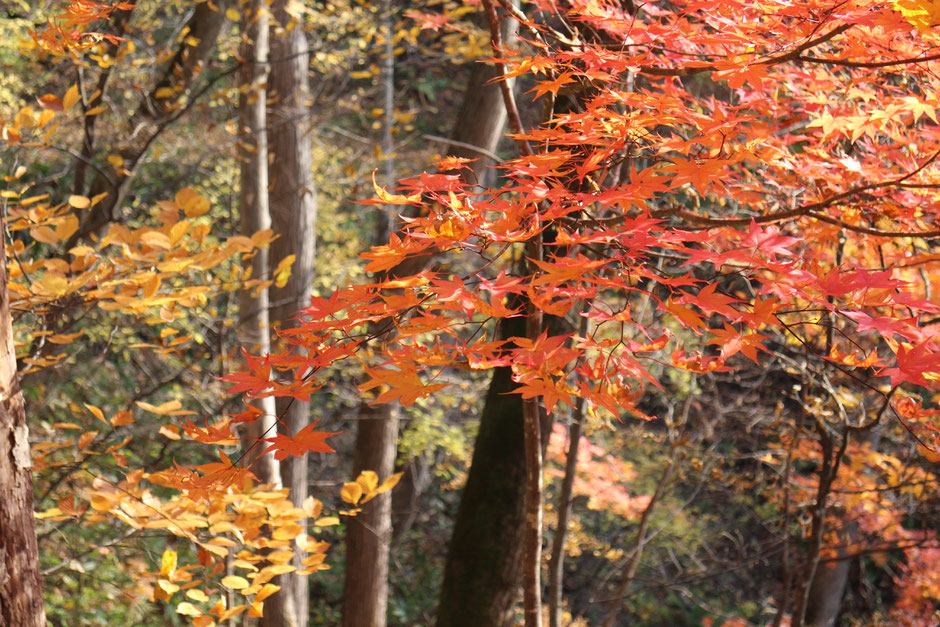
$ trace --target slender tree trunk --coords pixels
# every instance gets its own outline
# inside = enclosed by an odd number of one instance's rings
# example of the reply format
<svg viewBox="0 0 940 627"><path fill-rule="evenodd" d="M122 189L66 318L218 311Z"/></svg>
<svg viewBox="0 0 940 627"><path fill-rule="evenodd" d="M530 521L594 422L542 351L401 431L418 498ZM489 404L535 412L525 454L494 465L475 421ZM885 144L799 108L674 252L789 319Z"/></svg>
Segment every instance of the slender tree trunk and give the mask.
<svg viewBox="0 0 940 627"><path fill-rule="evenodd" d="M350 519L347 530L346 573L342 624L346 627L381 627L386 624L388 588L389 546L391 535L391 494L385 493L371 500L356 517ZM353 477L365 470L373 470L383 479L393 473L397 449L398 407L394 402L371 406L364 403L358 414Z"/></svg>
<svg viewBox="0 0 940 627"><path fill-rule="evenodd" d="M241 77L240 118L242 133L238 154L241 170L239 207L242 233L249 236L260 230L271 228L267 191L268 181L266 97L269 43L268 14L263 0L251 0L243 7L242 54L244 61ZM277 428L276 407L272 396L252 401L263 413L249 428L249 462L252 471L262 483L282 484L280 466L273 454L259 455L262 445L257 440L275 435ZM239 323L242 344L261 356L271 352L268 289L255 292L244 291L240 294ZM265 601L261 624L295 627L293 596L285 591L274 594ZM252 277L267 277L270 273L268 251L261 249L252 258Z"/></svg>
<svg viewBox="0 0 940 627"><path fill-rule="evenodd" d="M794 610L791 620L792 627L802 627L806 619L812 586L812 582L816 579L820 558L827 516L827 504L832 485L837 475L849 441L849 429L844 426L840 446L836 449L832 435L826 430L826 426L817 420L817 429L822 450L822 464L819 474L819 482L811 512L812 520L809 540L803 572L793 602Z"/></svg>
<svg viewBox="0 0 940 627"><path fill-rule="evenodd" d="M313 283L316 248L316 193L312 173L308 42L300 24L287 13L288 0L276 0L272 5L273 19L271 38L271 73L269 79L269 162L272 167L269 195L272 225L278 236L272 246L272 266L276 267L285 257L294 256L290 277L284 287L272 289L271 319L282 329L292 326L292 318L300 309L309 306ZM284 484L289 487L292 502L299 507L308 496L308 456L287 458L282 465ZM284 429L294 435L310 423L310 403L295 399L278 399L278 413ZM290 591L296 611L296 626L301 627L307 624L309 599L308 577L290 573L278 579ZM301 570L302 551L295 546L294 566Z"/></svg>
<svg viewBox="0 0 940 627"><path fill-rule="evenodd" d="M543 472L544 448L541 427L543 421L539 415L544 413L540 396L534 396L523 400L524 440L526 481L523 574L524 620L525 627L542 627L541 599L542 595L541 576L541 556L543 509ZM544 329L542 312L530 301L526 308L526 337L534 343ZM529 259L536 263L542 260L542 233L527 243L526 252Z"/></svg>
<svg viewBox="0 0 940 627"><path fill-rule="evenodd" d="M361 512L348 523L346 543L346 570L343 611L343 623L345 627L385 627L387 620L389 556L392 533L392 494L386 493L375 498L363 507ZM357 419L353 477L365 470L374 470L382 479L393 473L397 452L399 408L396 402L372 406L362 403ZM392 138L394 119L394 5L392 0L385 0L382 4L385 46L382 70L384 113L382 147L385 184L390 186L394 181L394 148ZM376 239L378 243L388 242L389 232L395 230L395 207L390 206L385 208L377 224Z"/></svg>
<svg viewBox="0 0 940 627"><path fill-rule="evenodd" d="M665 491L675 469L675 462L672 458L667 464L656 486L654 493L642 514L632 550L625 566L621 581L611 601L608 615L603 624L604 627L613 627L620 611L627 591L635 576L647 542L647 531L650 517L657 503Z"/></svg>
<svg viewBox="0 0 940 627"><path fill-rule="evenodd" d="M566 466L558 500L556 529L548 566L549 576L549 587L548 594L550 627L561 627L563 595L563 579L565 548L568 524L570 520L574 480L576 476L584 406L584 397L577 399L573 420L568 432L569 445L566 457ZM583 318L585 324L588 318Z"/></svg>
<svg viewBox="0 0 940 627"><path fill-rule="evenodd" d="M0 237L0 624L9 627L41 627L46 624L42 595L42 581L39 569L38 548L35 529L30 451L23 397L17 375L5 261L4 238ZM0 232L3 232L2 217L0 215Z"/></svg>

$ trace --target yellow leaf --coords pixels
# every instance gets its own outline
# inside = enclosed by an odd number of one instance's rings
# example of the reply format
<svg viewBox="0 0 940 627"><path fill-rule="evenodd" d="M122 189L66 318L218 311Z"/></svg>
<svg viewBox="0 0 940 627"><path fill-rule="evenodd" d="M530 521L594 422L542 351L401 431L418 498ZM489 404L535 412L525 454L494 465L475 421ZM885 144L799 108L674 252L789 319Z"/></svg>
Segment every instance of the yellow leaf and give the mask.
<svg viewBox="0 0 940 627"><path fill-rule="evenodd" d="M179 440L182 438L179 434L179 428L174 425L164 425L159 429L159 433L172 440Z"/></svg>
<svg viewBox="0 0 940 627"><path fill-rule="evenodd" d="M334 516L335 517L324 517L316 520L314 523L315 526L323 527L334 526L338 525L340 522L339 518Z"/></svg>
<svg viewBox="0 0 940 627"><path fill-rule="evenodd" d="M111 423L113 427L118 427L133 423L135 421L130 412L125 410L121 410L116 413L111 419Z"/></svg>
<svg viewBox="0 0 940 627"><path fill-rule="evenodd" d="M192 224L187 220L177 221L171 228L169 236L172 245L176 245L189 229Z"/></svg>
<svg viewBox="0 0 940 627"><path fill-rule="evenodd" d="M171 249L171 244L169 238L164 234L158 231L149 231L141 235L140 241L145 244L153 248L158 248L166 250Z"/></svg>
<svg viewBox="0 0 940 627"><path fill-rule="evenodd" d="M216 623L212 618L206 615L202 615L193 619L193 623L194 627L215 627Z"/></svg>
<svg viewBox="0 0 940 627"><path fill-rule="evenodd" d="M199 602L209 602L209 597L205 593L205 592L199 589L191 589L186 592L186 596L189 598Z"/></svg>
<svg viewBox="0 0 940 627"><path fill-rule="evenodd" d="M63 513L61 509L57 507L53 507L45 512L39 513L35 513L35 518L39 519L43 519L55 516L59 516Z"/></svg>
<svg viewBox="0 0 940 627"><path fill-rule="evenodd" d="M281 587L277 585L269 583L266 583L259 592L255 595L254 600L257 601L262 601L278 591Z"/></svg>
<svg viewBox="0 0 940 627"><path fill-rule="evenodd" d="M388 193L385 189L379 186L375 180L375 172L373 172L372 178L374 188L379 199L386 204L390 204L405 205L415 203L421 201L421 194L419 193L408 196L393 194Z"/></svg>
<svg viewBox="0 0 940 627"><path fill-rule="evenodd" d="M285 286L290 276L292 264L297 257L294 255L288 255L280 261L274 273L275 277L275 285L280 288Z"/></svg>
<svg viewBox="0 0 940 627"><path fill-rule="evenodd" d="M55 234L59 241L63 241L67 239L78 230L79 224L77 216L73 215L66 215L55 228Z"/></svg>
<svg viewBox="0 0 940 627"><path fill-rule="evenodd" d="M309 495L304 501L302 507L307 516L314 518L318 517L322 509L322 502Z"/></svg>
<svg viewBox="0 0 940 627"><path fill-rule="evenodd" d="M187 218L193 218L203 215L209 211L211 204L191 187L185 187L176 194L174 199L179 208L183 211Z"/></svg>
<svg viewBox="0 0 940 627"><path fill-rule="evenodd" d="M59 422L53 424L52 427L54 429L74 429L78 430L83 428L81 426L75 423L69 423Z"/></svg>
<svg viewBox="0 0 940 627"><path fill-rule="evenodd" d="M289 523L289 524L279 527L271 534L274 540L290 540L296 537L304 531L303 527L295 523Z"/></svg>
<svg viewBox="0 0 940 627"><path fill-rule="evenodd" d="M157 583L158 587L169 595L171 595L179 590L179 586L169 581L163 579L159 579Z"/></svg>
<svg viewBox="0 0 940 627"><path fill-rule="evenodd" d="M50 272L46 272L40 280L40 284L52 295L59 296L66 294L68 292L69 282L64 276Z"/></svg>
<svg viewBox="0 0 940 627"><path fill-rule="evenodd" d="M71 109L73 105L77 102L79 97L78 90L78 85L72 85L65 94L65 96L62 100L62 108L67 109Z"/></svg>
<svg viewBox="0 0 940 627"><path fill-rule="evenodd" d="M202 611L195 606L191 603L187 602L181 602L177 607L176 612L179 614L191 616L195 617L202 616Z"/></svg>
<svg viewBox="0 0 940 627"><path fill-rule="evenodd" d="M381 485L374 490L370 492L362 502L364 504L376 496L390 490L396 486L400 480L403 474L402 472L391 475Z"/></svg>
<svg viewBox="0 0 940 627"><path fill-rule="evenodd" d="M235 252L240 252L244 253L251 252L253 248L251 241L248 237L242 236L231 236L226 241L227 245Z"/></svg>
<svg viewBox="0 0 940 627"><path fill-rule="evenodd" d="M162 577L169 577L177 567L177 552L167 548L162 555L160 573Z"/></svg>
<svg viewBox="0 0 940 627"><path fill-rule="evenodd" d="M31 107L25 107L16 114L14 121L14 125L16 128L27 127L31 127L35 125L34 112Z"/></svg>
<svg viewBox="0 0 940 627"><path fill-rule="evenodd" d="M236 22L240 22L241 15L238 11L232 8L226 10L225 14L228 19Z"/></svg>
<svg viewBox="0 0 940 627"><path fill-rule="evenodd" d="M160 415L169 415L174 411L179 409L182 407L181 402L177 400L172 400L157 406L141 401L136 402L137 406L146 411Z"/></svg>
<svg viewBox="0 0 940 627"><path fill-rule="evenodd" d="M84 334L84 331L80 331L75 333L69 334L58 334L49 336L45 339L49 342L55 344L70 344L76 339Z"/></svg>
<svg viewBox="0 0 940 627"><path fill-rule="evenodd" d="M85 116L94 116L99 114L107 110L107 107L103 105L99 105L90 109L86 111Z"/></svg>
<svg viewBox="0 0 940 627"><path fill-rule="evenodd" d="M55 116L55 111L48 109L44 109L40 114L39 119L37 123L37 128L44 128Z"/></svg>
<svg viewBox="0 0 940 627"><path fill-rule="evenodd" d="M356 482L362 486L364 492L368 494L374 492L378 485L378 475L373 471L367 470L361 472L359 476L357 477Z"/></svg>
<svg viewBox="0 0 940 627"><path fill-rule="evenodd" d="M256 247L266 247L275 237L273 230L269 229L258 231L251 236L251 243Z"/></svg>
<svg viewBox="0 0 940 627"><path fill-rule="evenodd" d="M77 209L85 209L89 207L91 203L90 199L84 196L76 195L71 195L68 200L68 204Z"/></svg>
<svg viewBox="0 0 940 627"><path fill-rule="evenodd" d="M251 605L248 609L247 615L250 617L263 617L263 603L258 601L253 601Z"/></svg>
<svg viewBox="0 0 940 627"><path fill-rule="evenodd" d="M249 586L249 582L242 577L233 575L225 577L221 580L221 584L227 588L234 590L239 590L247 588Z"/></svg>
<svg viewBox="0 0 940 627"><path fill-rule="evenodd" d="M346 502L354 505L357 504L363 493L361 485L356 482L346 482L341 490L341 498Z"/></svg>
<svg viewBox="0 0 940 627"><path fill-rule="evenodd" d="M378 489L377 492L382 493L390 490L396 486L399 482L403 475L403 471L392 475L386 479Z"/></svg>
<svg viewBox="0 0 940 627"><path fill-rule="evenodd" d="M105 418L101 409L93 405L87 404L83 404L89 411L93 415L102 422L107 425L108 423Z"/></svg>
<svg viewBox="0 0 940 627"><path fill-rule="evenodd" d="M169 87L162 87L157 89L154 95L155 99L164 99L173 97L175 92L173 88Z"/></svg>
<svg viewBox="0 0 940 627"><path fill-rule="evenodd" d="M138 282L142 290L142 294L144 298L150 298L154 296L160 287L161 282L160 275L150 272L145 274Z"/></svg>
<svg viewBox="0 0 940 627"><path fill-rule="evenodd" d="M98 432L96 431L92 431L83 433L79 440L78 445L78 449L82 450L86 449L89 444L94 440Z"/></svg>
<svg viewBox="0 0 940 627"><path fill-rule="evenodd" d="M124 160L122 156L117 154L109 154L106 159L115 170L123 166Z"/></svg>
<svg viewBox="0 0 940 627"><path fill-rule="evenodd" d="M59 240L58 236L55 231L47 226L39 226L30 229L30 234L33 239L39 242L47 244L56 244Z"/></svg>
<svg viewBox="0 0 940 627"><path fill-rule="evenodd" d="M933 450L918 442L916 445L917 449L923 457L932 463L936 463L940 462L940 452Z"/></svg>

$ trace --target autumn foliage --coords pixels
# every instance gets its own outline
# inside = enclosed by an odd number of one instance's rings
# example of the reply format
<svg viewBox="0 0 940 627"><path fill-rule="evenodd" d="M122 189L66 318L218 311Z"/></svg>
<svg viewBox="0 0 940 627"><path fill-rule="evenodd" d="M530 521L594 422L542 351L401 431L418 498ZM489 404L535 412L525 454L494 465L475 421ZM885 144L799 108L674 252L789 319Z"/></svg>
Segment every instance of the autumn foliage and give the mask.
<svg viewBox="0 0 940 627"><path fill-rule="evenodd" d="M527 87L523 93L504 90L516 156L496 166L496 182L484 189L469 180L467 159L443 158L391 187L374 183L370 206L393 207L400 216L398 232L359 256L372 279L344 284L313 297L292 328L280 332L283 351L245 356L243 366L219 376L231 393L307 400L330 389L339 370L356 373L359 395L369 402L412 406L475 371L508 367L528 411L556 418L578 408L597 429L636 419L658 421L651 394L671 392L670 373L690 373L700 379L775 365L789 376L785 411L813 437L779 434L762 463L783 473L797 461L832 471L827 479L806 475L791 478L768 499L789 521L793 502L810 500L852 515L856 537L816 516L799 529L812 557L786 574L795 589L809 587L820 561L847 551L910 549L898 581L897 617L929 615L940 586L928 567L937 550L934 532L914 532L879 486L936 482L925 468L906 469L898 457L880 452L861 436L884 424L899 425L927 464L940 461L940 426L936 423L940 352L936 240L940 235L939 29L940 6L926 0L794 2L694 0L645 4L603 0L515 4L482 0L492 34L492 63ZM137 404L111 415L85 404L101 428L80 433L74 422L51 425L60 436L33 448L38 471L107 455L123 479L94 478L38 518L97 524L118 520L133 530L160 529L193 543L195 560L184 565L169 547L145 584L153 600L178 602L175 609L199 625L217 624L241 612L258 616L298 545L308 552L304 575L326 568L326 545L307 535L304 517L320 528L339 523L316 499L294 508L284 490L254 485L239 456L219 451L217 461L150 471L131 468L123 451L139 411L167 419L162 436L230 447L260 411L249 405L237 414L194 419L178 404ZM22 373L57 365L83 333L55 327L59 310L86 306L133 317L157 329L152 349L170 354L189 341L165 325L215 293L271 285L277 277L247 277L234 261L268 245L277 234L213 237L208 202L190 187L166 195L142 228L112 224L98 237L62 251L98 198L37 196L11 172L4 197L12 302L32 324L19 336ZM593 508L636 519L653 499L628 490L635 473L628 464L604 459L604 449L584 443L574 489ZM73 54L101 39L79 28L123 6L74 1L69 11L33 39L46 54ZM46 141L78 102L77 90L40 97L38 109L25 108L2 128L8 144ZM281 459L311 452L331 453L335 427L320 421L295 434L271 433L250 445ZM365 473L342 487L341 498L354 508L393 488L398 480ZM527 498L542 497L541 437L537 422L526 424L533 470ZM550 479L564 464L563 428L557 424L546 447ZM460 32L446 12L413 12L423 30ZM498 20L519 20L523 43L510 50L499 41ZM539 541L526 543L536 572L526 590L538 600ZM502 336L503 320L525 318L525 334ZM778 606L799 625L806 610L799 600ZM540 610L527 598L526 624L538 625ZM235 608L223 605L224 589L245 597Z"/></svg>

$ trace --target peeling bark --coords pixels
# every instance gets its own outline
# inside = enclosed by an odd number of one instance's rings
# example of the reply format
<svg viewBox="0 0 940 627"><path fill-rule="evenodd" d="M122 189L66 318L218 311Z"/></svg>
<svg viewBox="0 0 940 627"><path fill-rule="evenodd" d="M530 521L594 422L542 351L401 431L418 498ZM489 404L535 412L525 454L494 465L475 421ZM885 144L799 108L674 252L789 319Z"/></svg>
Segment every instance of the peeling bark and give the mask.
<svg viewBox="0 0 940 627"><path fill-rule="evenodd" d="M40 627L46 624L42 595L42 582L39 568L38 547L35 530L30 451L24 403L17 374L5 262L4 238L0 238L0 624L9 627ZM0 216L0 232L2 232L2 216Z"/></svg>

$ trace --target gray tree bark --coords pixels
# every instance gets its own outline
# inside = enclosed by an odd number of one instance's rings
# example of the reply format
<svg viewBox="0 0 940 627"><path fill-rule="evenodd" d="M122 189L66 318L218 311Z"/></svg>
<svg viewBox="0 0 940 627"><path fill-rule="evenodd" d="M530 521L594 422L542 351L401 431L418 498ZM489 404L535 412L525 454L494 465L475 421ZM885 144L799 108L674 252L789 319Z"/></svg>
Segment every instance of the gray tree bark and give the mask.
<svg viewBox="0 0 940 627"><path fill-rule="evenodd" d="M309 71L309 47L303 28L287 12L288 0L276 0L272 6L271 44L268 117L269 125L268 157L272 167L269 192L272 225L278 237L272 245L272 267L289 255L295 256L290 275L284 288L272 288L271 319L281 330L290 327L296 312L309 305L312 291L316 250L316 195L312 172ZM308 496L308 459L305 455L284 460L282 471L285 486L290 488L291 501L299 508ZM294 435L310 423L310 404L296 399L279 399L277 405L282 428ZM291 573L279 578L279 583L291 592L296 613L296 626L301 627L307 624L309 599L308 578ZM294 565L300 570L303 553L295 546Z"/></svg>
<svg viewBox="0 0 940 627"><path fill-rule="evenodd" d="M392 495L386 492L363 506L362 511L348 523L346 543L347 548L343 611L343 627L385 627L387 620L389 556L392 533ZM353 477L365 470L374 470L382 480L393 473L397 453L399 407L395 402L371 406L363 401L357 417ZM392 0L386 0L382 4L385 45L382 73L384 109L382 147L385 185L393 185L394 167L392 134L394 119L394 8ZM376 239L379 244L388 241L389 233L396 229L394 207L385 207L376 228ZM402 270L396 267L389 274Z"/></svg>

